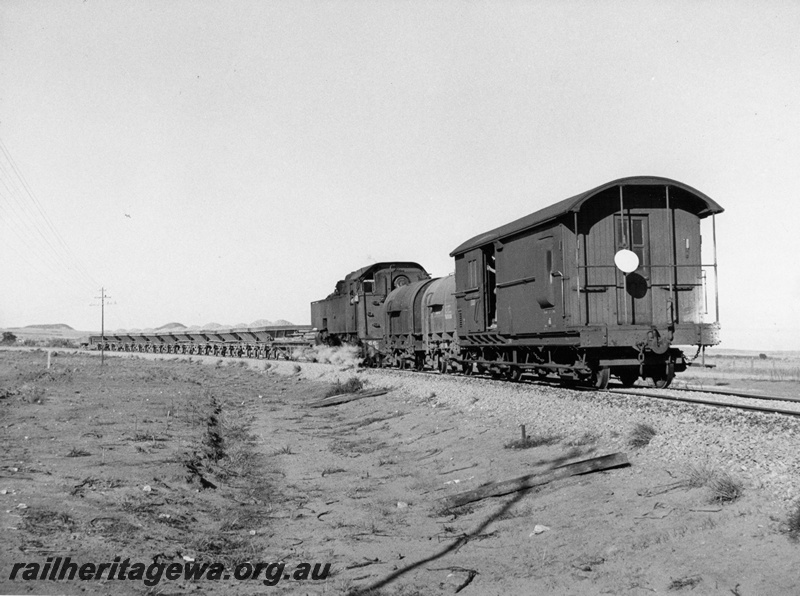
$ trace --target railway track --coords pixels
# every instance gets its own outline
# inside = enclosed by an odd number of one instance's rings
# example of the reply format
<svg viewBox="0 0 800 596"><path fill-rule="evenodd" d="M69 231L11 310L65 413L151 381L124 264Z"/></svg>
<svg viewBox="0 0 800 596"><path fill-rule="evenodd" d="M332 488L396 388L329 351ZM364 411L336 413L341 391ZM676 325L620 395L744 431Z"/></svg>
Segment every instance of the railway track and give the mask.
<svg viewBox="0 0 800 596"><path fill-rule="evenodd" d="M726 390L693 386L671 387L662 389L638 387L628 388L611 386L603 391L588 387L563 385L560 380L548 377L544 378L524 377L519 383L570 389L590 393L629 395L679 402L725 408L800 417L800 397L779 396L738 390ZM455 378L480 378L505 383L510 382L502 379L493 379L488 375L442 375L435 371L404 371L408 374L421 374L444 378L451 376ZM692 397L683 394L697 393L717 395L721 398L728 397L733 398L737 401ZM780 402L797 404L797 409L786 408L779 405L759 404L755 400Z"/></svg>
<svg viewBox="0 0 800 596"><path fill-rule="evenodd" d="M757 399L797 402L800 402L800 398L783 396L777 396L755 392L740 391L738 390L732 391L715 388L706 388L699 386L688 385L686 386L673 386L669 389L690 392L700 392L734 396Z"/></svg>
<svg viewBox="0 0 800 596"><path fill-rule="evenodd" d="M800 399L796 398L763 394L753 392L713 390L690 387L659 390L649 390L642 388L609 388L604 392L625 395L631 395L664 400L725 408L777 414L800 417ZM719 400L706 398L691 397L680 393L701 393L717 395L724 399ZM796 409L783 407L766 403L757 403L758 399L764 402L786 402L798 404ZM737 401L724 400L725 397L737 398ZM747 402L741 401L744 399L752 401Z"/></svg>
<svg viewBox="0 0 800 596"><path fill-rule="evenodd" d="M638 396L663 400L725 408L800 417L800 398L765 394L761 393L694 386L671 387L665 389L625 388L611 386L600 393ZM520 382L538 385L559 387L582 391L589 391L594 392L599 390L589 388L583 388L579 386L566 387L557 380L550 378L537 379L533 378L525 378ZM737 401L690 397L680 393L697 393L718 395L722 398L727 397L734 397ZM450 376L458 379L461 375L442 375L435 371L404 371L404 374L417 374L428 375L442 378ZM788 408L772 405L756 403L756 401L794 403L798 404L797 409ZM462 378L483 378L490 379L490 376L476 375ZM752 400L747 403L741 400Z"/></svg>
<svg viewBox="0 0 800 596"><path fill-rule="evenodd" d="M581 391L639 396L664 400L732 409L738 409L758 412L800 417L800 398L765 394L760 393L735 390L725 390L693 386L673 387L663 389L629 388L611 386L603 391L588 387L574 386L565 387L559 380L548 378L541 379L531 378L525 378L521 382L530 384L565 388ZM743 402L744 400L755 400L797 403L797 409L787 408L772 405ZM720 400L685 396L680 393L702 393L734 398L738 401ZM435 376L441 375L434 371L412 371ZM504 383L509 381L495 379ZM469 375L474 378L480 375ZM482 378L491 379L487 376Z"/></svg>

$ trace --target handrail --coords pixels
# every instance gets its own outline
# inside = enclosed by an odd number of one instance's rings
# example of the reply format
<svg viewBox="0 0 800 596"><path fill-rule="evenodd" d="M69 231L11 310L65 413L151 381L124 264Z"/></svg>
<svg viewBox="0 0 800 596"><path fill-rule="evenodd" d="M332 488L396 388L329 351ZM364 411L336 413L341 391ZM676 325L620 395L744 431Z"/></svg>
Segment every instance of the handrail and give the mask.
<svg viewBox="0 0 800 596"><path fill-rule="evenodd" d="M504 288L522 284L527 283L534 282L536 278L535 276L531 276L523 278L519 278L515 280L508 281L496 283L496 288Z"/></svg>

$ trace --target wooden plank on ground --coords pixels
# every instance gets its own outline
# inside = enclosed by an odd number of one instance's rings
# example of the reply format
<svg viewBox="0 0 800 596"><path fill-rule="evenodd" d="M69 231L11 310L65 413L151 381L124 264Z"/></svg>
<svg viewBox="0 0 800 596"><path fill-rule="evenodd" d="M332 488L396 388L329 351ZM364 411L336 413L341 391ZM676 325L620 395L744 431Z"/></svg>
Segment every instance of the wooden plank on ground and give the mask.
<svg viewBox="0 0 800 596"><path fill-rule="evenodd" d="M614 453L561 466L540 474L531 474L504 481L491 483L475 489L446 497L442 499L444 507L448 509L490 497L499 496L549 483L555 480L561 479L576 475L584 474L629 465L626 453Z"/></svg>
<svg viewBox="0 0 800 596"><path fill-rule="evenodd" d="M389 389L378 389L370 391L335 395L308 404L308 407L315 408L326 407L345 403L369 397L373 397L383 395L389 392Z"/></svg>

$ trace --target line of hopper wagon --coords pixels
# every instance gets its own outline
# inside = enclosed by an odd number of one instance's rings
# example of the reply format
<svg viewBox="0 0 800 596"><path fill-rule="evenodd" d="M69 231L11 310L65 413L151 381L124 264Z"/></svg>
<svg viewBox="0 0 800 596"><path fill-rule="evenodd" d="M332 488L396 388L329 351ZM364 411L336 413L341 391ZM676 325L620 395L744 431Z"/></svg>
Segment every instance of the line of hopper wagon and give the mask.
<svg viewBox="0 0 800 596"><path fill-rule="evenodd" d="M110 332L90 336L85 347L94 350L171 354L176 354L279 359L296 359L297 351L313 346L315 342L315 335L310 326L295 325L191 330L187 329L170 329L151 331L138 331Z"/></svg>

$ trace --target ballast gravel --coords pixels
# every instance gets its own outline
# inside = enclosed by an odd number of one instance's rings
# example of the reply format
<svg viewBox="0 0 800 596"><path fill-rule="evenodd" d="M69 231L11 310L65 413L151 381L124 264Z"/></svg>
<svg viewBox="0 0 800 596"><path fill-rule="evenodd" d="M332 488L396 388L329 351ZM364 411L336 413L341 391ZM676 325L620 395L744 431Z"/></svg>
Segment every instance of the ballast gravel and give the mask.
<svg viewBox="0 0 800 596"><path fill-rule="evenodd" d="M582 391L527 382L511 383L482 378L376 369L360 369L350 366L313 363L271 362L269 371L326 382L344 381L356 375L371 387L389 387L406 394L421 407L445 406L462 410L466 415L479 416L489 425L509 429L509 437L524 423L528 434L557 435L578 441L583 437L591 437L603 450L635 452L639 464L659 467L681 477L694 465L727 472L744 483L746 488L764 489L782 500L790 501L800 497L800 419L779 414L769 414L596 391ZM647 447L635 449L629 444L631 432L641 422L655 427L656 433ZM747 398L730 398L708 393L691 393L694 398L748 402ZM774 408L799 409L796 402L769 402Z"/></svg>

